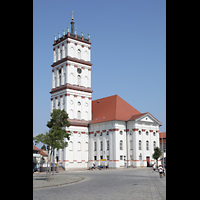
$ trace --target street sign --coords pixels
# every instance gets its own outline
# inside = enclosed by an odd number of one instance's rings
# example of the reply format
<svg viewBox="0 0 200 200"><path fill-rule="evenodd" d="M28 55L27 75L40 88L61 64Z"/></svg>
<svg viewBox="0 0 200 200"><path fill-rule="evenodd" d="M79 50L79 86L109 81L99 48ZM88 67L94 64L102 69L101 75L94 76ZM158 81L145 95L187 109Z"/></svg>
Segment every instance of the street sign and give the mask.
<svg viewBox="0 0 200 200"><path fill-rule="evenodd" d="M101 159L101 161L106 161L106 159Z"/></svg>

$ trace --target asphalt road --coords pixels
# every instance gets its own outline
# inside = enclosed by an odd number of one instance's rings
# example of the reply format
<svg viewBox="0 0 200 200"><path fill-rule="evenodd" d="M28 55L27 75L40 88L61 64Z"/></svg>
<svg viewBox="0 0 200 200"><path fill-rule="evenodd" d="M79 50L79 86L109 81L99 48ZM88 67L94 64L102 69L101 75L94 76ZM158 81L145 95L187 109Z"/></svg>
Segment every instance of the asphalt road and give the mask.
<svg viewBox="0 0 200 200"><path fill-rule="evenodd" d="M33 200L56 200L54 199L62 200L100 200L119 200L150 199L166 199L166 176L160 178L158 172L152 172L152 168L129 168L131 169L109 170L104 170L73 172L63 172L63 176L67 176L67 174L83 176L88 178L80 182L64 186L41 189L37 189L33 190Z"/></svg>

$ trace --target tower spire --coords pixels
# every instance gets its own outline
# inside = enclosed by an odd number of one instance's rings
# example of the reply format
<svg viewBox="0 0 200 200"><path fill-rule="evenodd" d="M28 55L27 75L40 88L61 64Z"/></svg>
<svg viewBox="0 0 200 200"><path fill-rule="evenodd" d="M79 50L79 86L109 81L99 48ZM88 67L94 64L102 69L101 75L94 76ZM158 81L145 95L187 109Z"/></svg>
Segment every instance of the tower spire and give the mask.
<svg viewBox="0 0 200 200"><path fill-rule="evenodd" d="M72 20L74 19L73 16L74 12L72 10L72 15L71 28L71 34L74 34L74 23L76 23Z"/></svg>

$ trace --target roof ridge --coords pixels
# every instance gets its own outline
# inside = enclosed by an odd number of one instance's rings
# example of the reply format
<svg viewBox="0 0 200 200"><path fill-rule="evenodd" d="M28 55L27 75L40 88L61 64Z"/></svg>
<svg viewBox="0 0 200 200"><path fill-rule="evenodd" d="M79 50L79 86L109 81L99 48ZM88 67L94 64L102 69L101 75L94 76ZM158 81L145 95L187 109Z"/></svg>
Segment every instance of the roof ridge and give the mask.
<svg viewBox="0 0 200 200"><path fill-rule="evenodd" d="M101 99L109 98L115 96L119 96L117 95L113 95L105 97L104 97L93 100L91 101L103 100Z"/></svg>

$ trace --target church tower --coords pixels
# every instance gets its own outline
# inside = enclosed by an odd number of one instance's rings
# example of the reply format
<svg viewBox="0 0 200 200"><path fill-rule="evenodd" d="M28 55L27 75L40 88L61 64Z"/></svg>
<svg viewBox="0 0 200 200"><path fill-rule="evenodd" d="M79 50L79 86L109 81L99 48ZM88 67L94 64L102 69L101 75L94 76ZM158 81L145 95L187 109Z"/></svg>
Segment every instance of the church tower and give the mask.
<svg viewBox="0 0 200 200"><path fill-rule="evenodd" d="M65 168L79 168L87 167L88 159L88 125L92 118L91 105L92 94L91 85L91 48L90 37L89 33L87 40L84 36L82 31L81 36L77 35L77 31L74 27L75 21L74 23L73 13L72 11L71 32L68 27L67 35L65 34L65 30L63 30L63 34L61 38L60 34L57 40L54 36L53 52L52 77L51 102L51 111L54 109L63 109L67 112L69 117L68 121L69 121L71 125L70 128L66 127L66 131L69 131L71 135L70 137L70 141L68 141L68 146L63 150L58 150L57 155L57 161L61 163Z"/></svg>

